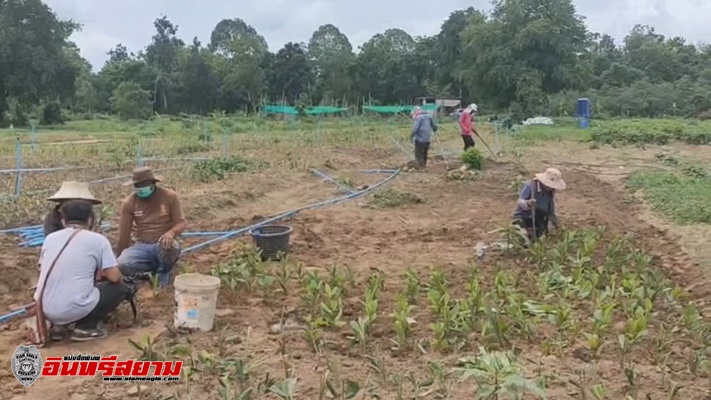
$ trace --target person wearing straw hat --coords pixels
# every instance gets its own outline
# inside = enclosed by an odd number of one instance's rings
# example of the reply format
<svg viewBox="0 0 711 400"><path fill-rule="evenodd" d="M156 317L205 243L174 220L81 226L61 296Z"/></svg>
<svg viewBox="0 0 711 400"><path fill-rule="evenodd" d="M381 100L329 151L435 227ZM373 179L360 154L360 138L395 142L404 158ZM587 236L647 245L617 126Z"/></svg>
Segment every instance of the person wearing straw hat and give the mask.
<svg viewBox="0 0 711 400"><path fill-rule="evenodd" d="M45 217L43 223L45 237L54 232L64 229L61 216L59 212L60 208L66 201L73 200L85 200L94 205L103 203L95 198L89 187L88 183L82 182L68 181L63 182L59 190L53 195L46 199L57 204Z"/></svg>
<svg viewBox="0 0 711 400"><path fill-rule="evenodd" d="M530 240L534 240L539 238L548 232L548 223L551 222L556 229L559 229L559 222L555 208L555 194L565 189L566 185L562 178L561 172L555 168L548 168L544 173L537 173L533 179L525 183L520 193L516 209L513 216L514 219L513 224L525 229Z"/></svg>
<svg viewBox="0 0 711 400"><path fill-rule="evenodd" d="M477 113L479 107L473 103L463 110L459 117L459 123L461 134L464 144L464 152L470 148L475 146L475 142L472 135L476 131L473 125L473 115Z"/></svg>
<svg viewBox="0 0 711 400"><path fill-rule="evenodd" d="M428 114L420 107L415 107L412 113L413 123L413 127L411 132L410 139L415 145L415 157L419 169L422 169L426 167L430 145L431 135L436 132L438 128L432 117Z"/></svg>
<svg viewBox="0 0 711 400"><path fill-rule="evenodd" d="M178 196L175 192L157 185L163 178L154 174L150 167L134 168L132 179L123 185L132 187L133 193L126 197L122 203L121 210L117 250L119 267L122 273L127 276L143 275L149 273L158 275L160 286L167 286L170 281L170 272L179 259L181 248L177 239L187 227ZM132 233L135 240L134 244L130 245Z"/></svg>

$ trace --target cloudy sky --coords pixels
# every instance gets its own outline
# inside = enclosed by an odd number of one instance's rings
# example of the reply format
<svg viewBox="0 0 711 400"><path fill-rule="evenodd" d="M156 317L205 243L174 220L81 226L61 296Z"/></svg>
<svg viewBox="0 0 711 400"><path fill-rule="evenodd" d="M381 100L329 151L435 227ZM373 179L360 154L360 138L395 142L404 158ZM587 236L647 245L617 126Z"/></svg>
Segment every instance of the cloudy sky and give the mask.
<svg viewBox="0 0 711 400"><path fill-rule="evenodd" d="M120 42L133 51L141 50L149 41L154 32L152 21L164 14L179 27L179 35L188 43L196 36L204 43L208 42L211 31L220 19L239 17L254 27L266 38L272 51L277 51L286 41L307 42L314 30L323 24L332 23L348 36L354 46L358 46L377 33L393 27L404 29L414 36L435 34L451 11L472 6L482 9L489 9L490 0L267 0L249 1L243 0L231 2L223 0L104 0L45 0L62 19L72 18L83 25L83 29L72 38L80 46L83 55L94 65L94 70L99 69L106 59L106 52ZM654 25L659 32L667 36L682 36L693 42L711 41L711 0L576 0L578 12L586 17L590 30L609 33L619 40L636 23Z"/></svg>

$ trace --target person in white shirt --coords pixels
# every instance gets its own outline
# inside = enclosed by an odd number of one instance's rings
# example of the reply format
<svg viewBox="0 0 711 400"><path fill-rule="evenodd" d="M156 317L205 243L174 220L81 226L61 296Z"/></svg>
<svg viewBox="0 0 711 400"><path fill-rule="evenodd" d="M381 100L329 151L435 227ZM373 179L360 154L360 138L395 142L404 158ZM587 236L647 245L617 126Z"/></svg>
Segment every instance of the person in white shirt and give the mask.
<svg viewBox="0 0 711 400"><path fill-rule="evenodd" d="M34 299L38 300L43 288L42 307L46 319L52 323L50 334L52 340L62 340L71 325L75 325L71 339L75 341L86 341L105 337L107 333L98 327L100 321L127 299L128 289L124 283L109 241L106 237L91 230L95 220L92 203L85 200L70 200L61 205L60 211L63 229L50 234L45 238L40 257L41 271ZM64 251L59 254L65 245Z"/></svg>

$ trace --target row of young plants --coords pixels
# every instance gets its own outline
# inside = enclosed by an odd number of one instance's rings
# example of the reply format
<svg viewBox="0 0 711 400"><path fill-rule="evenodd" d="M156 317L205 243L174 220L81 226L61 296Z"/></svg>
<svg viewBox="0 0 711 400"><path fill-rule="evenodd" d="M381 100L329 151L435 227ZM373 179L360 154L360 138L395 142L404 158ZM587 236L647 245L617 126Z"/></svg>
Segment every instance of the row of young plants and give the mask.
<svg viewBox="0 0 711 400"><path fill-rule="evenodd" d="M592 140L599 143L608 144L616 143L637 145L648 144L664 145L676 141L694 145L706 145L711 144L711 122L705 121L678 119L621 119L617 120L596 121L592 128Z"/></svg>
<svg viewBox="0 0 711 400"><path fill-rule="evenodd" d="M449 397L456 379L471 379L477 398L518 398L526 393L542 398L554 378L540 371L534 379L529 379L520 354L531 351L564 357L578 357L594 366L600 360L615 360L625 381L624 395L637 400L642 382L638 366L657 365L662 372L662 383L671 399L692 394L681 389L683 383L708 381L711 388L711 325L683 290L668 280L651 258L626 237L609 238L604 229L566 233L557 239L543 240L524 250L513 232L502 232L510 245L492 266L470 264L463 276L436 268L422 274L411 268L404 273L393 299L391 277L374 271L361 285L351 269L332 267L323 273L285 260L270 268L253 252L242 253L213 271L236 302L239 297L261 293L266 300L298 293L303 326L300 333L313 352L324 358L335 352L364 360L371 374L366 383L346 379L329 368L319 390L321 398L406 398ZM245 373L224 366L235 360L222 362L209 372L219 377L226 398L258 398L266 392L284 399L299 398L299 384L291 366L285 366L283 379L265 383L261 378L244 383ZM428 372L422 376L386 372L389 357L413 360L430 353L440 353L441 361L428 363ZM599 378L591 380L581 378L577 384L582 398L617 399L620 391ZM257 364L246 351L239 364L242 369L249 363L252 375L259 375ZM211 357L203 353L195 373L200 375ZM287 361L286 341L280 341L280 352ZM455 362L444 362L452 355L461 357Z"/></svg>

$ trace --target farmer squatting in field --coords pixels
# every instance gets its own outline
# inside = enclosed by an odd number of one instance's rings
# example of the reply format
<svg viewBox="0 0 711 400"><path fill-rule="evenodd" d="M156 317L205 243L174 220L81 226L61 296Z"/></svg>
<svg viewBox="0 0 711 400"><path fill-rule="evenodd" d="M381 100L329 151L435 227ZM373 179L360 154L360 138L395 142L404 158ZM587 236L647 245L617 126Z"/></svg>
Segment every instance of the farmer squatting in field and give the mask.
<svg viewBox="0 0 711 400"><path fill-rule="evenodd" d="M183 233L187 226L177 194L171 190L156 186L162 179L154 175L150 167L138 167L133 172L133 178L124 186L132 186L134 192L125 199L122 204L120 218L119 235L117 247L118 260L122 274L129 276L142 275L148 273L157 274L161 287L169 284L171 270L179 259L181 248L177 238ZM136 242L129 246L132 232Z"/></svg>
<svg viewBox="0 0 711 400"><path fill-rule="evenodd" d="M559 224L555 209L555 192L565 190L566 185L559 170L554 168L549 168L543 173L539 173L531 180L525 183L520 193L516 209L513 216L514 219L513 224L525 229L530 240L534 240L539 238L548 232L548 226L549 220L558 230Z"/></svg>
<svg viewBox="0 0 711 400"><path fill-rule="evenodd" d="M36 305L37 330L33 332L32 344L44 345L46 338L46 320L50 322L50 336L52 340L62 340L69 330L70 325L75 325L71 338L75 341L85 341L105 337L106 333L97 325L122 302L127 299L128 289L117 266L117 262L108 239L101 234L92 231L95 221L92 202L88 200L70 200L64 202L59 209L63 229L51 233L46 237L42 246L40 258L40 276L34 297ZM78 189L81 184L77 182L73 189ZM87 188L80 188L88 192L88 185L84 184Z"/></svg>
<svg viewBox="0 0 711 400"><path fill-rule="evenodd" d="M436 132L438 128L432 117L419 107L415 107L412 114L413 121L413 127L411 133L410 140L415 144L415 156L419 169L422 169L426 167L428 157L428 153L430 145L431 135Z"/></svg>

